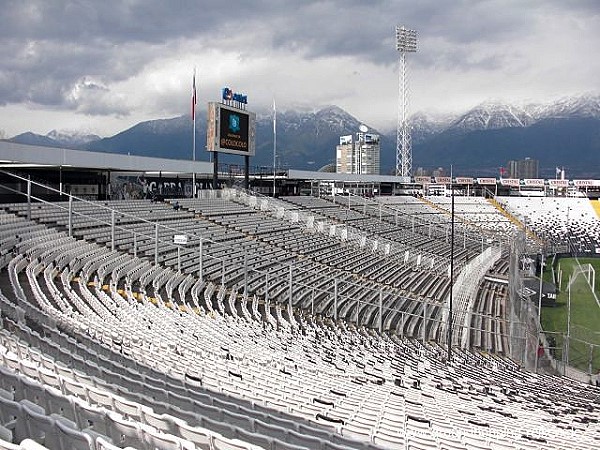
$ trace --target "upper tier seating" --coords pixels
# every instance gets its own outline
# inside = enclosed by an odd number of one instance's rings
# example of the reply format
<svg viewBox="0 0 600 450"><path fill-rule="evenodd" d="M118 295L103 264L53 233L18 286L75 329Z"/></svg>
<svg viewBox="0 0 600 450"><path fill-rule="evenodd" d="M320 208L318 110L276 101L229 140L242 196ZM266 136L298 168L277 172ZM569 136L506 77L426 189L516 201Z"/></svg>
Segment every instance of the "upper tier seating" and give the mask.
<svg viewBox="0 0 600 450"><path fill-rule="evenodd" d="M541 238L549 243L554 251L561 252L571 252L579 254L600 254L600 221L589 200L585 198L533 197L497 197L498 201L510 212L524 222Z"/></svg>
<svg viewBox="0 0 600 450"><path fill-rule="evenodd" d="M260 300L289 305L290 269L293 277L292 306L316 313L376 328L395 330L407 335L436 339L440 334L441 309L449 294L450 283L446 266L436 268L433 259L429 265L419 264L420 258L406 260L405 255L389 255L343 241L339 237L306 229L235 201L217 198L213 199L179 199L180 210L175 211L171 205L144 200L117 202L77 202L73 208L73 235L107 246L114 252L126 251L141 259L131 263L116 253L82 267L88 272L96 270L100 284L108 283L110 278L125 279L134 286L140 284L150 297L171 303L195 284L192 279L199 271L199 245L202 238L202 280L235 288L249 301L257 294ZM449 253L447 242L437 244L431 230L414 231L401 221L397 225L387 219L357 212L362 216L361 229L376 230L374 234L409 246L414 255L420 251L437 255L441 262ZM68 203L54 204L34 204L31 218L61 228L68 227ZM479 243L457 250L457 258L466 260L482 250ZM181 269L181 275L151 267L152 261L176 269ZM27 205L14 204L6 207L22 216L27 214ZM188 235L188 245L180 247L173 243L174 235ZM85 256L75 254L71 256L79 264L83 264ZM384 314L380 317L379 299L382 289ZM329 202L330 210L340 214L340 206ZM71 257L66 257L59 261L62 267ZM202 306L211 310L211 304ZM289 202L300 200L290 197Z"/></svg>
<svg viewBox="0 0 600 450"><path fill-rule="evenodd" d="M239 283L218 287L219 279L194 280L191 274L153 265L153 258L138 257L66 236L64 231L37 228L32 222L11 215L0 221L0 248L6 248L6 264L0 272L0 309L5 330L0 332L2 424L11 434L11 440L33 439L50 448L105 448L130 446L143 449L169 448L252 449L254 445L270 449L413 448L485 449L594 448L599 444L600 389L563 378L522 372L510 359L453 348L451 361L446 361L447 349L437 344L322 320L294 311L255 305ZM245 237L229 241L248 259L253 245L262 246L268 242L240 229L237 221L223 227ZM195 219L222 231L225 214L212 221ZM499 273L506 269L498 265L493 270ZM20 224L18 236L14 232L16 223Z"/></svg>

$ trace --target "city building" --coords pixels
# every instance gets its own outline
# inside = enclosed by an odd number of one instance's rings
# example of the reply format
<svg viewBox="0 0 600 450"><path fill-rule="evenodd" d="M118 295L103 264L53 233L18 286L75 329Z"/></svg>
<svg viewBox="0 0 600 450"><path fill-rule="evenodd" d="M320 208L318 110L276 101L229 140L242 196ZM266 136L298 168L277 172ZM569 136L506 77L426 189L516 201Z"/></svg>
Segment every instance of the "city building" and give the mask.
<svg viewBox="0 0 600 450"><path fill-rule="evenodd" d="M539 161L535 159L526 158L523 160L512 160L508 162L507 168L508 174L508 178L523 179L537 179L539 174Z"/></svg>
<svg viewBox="0 0 600 450"><path fill-rule="evenodd" d="M432 172L432 176L435 177L442 177L446 176L446 173L444 168L440 167L438 168L433 170Z"/></svg>
<svg viewBox="0 0 600 450"><path fill-rule="evenodd" d="M380 174L380 136L362 131L352 135L341 136L339 144L336 148L336 173L342 173L363 174L376 175Z"/></svg>

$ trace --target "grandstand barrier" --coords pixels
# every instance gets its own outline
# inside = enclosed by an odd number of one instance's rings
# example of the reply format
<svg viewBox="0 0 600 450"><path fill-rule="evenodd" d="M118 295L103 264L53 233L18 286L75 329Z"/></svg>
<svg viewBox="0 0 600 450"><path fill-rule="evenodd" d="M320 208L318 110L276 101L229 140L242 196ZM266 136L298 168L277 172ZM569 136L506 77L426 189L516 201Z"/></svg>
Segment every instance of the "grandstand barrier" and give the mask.
<svg viewBox="0 0 600 450"><path fill-rule="evenodd" d="M478 289L485 275L492 266L497 262L501 255L501 249L489 247L486 250L464 266L455 281L452 288L453 302L453 319L452 317L453 331L452 336L453 340L452 344L464 348L469 348L469 339L470 333L466 332L470 329L473 308ZM449 304L449 296L448 296L442 319L442 323L448 323L448 316L450 311ZM444 333L447 333L447 324Z"/></svg>
<svg viewBox="0 0 600 450"><path fill-rule="evenodd" d="M523 368L530 370L534 370L539 332L537 322L537 314L531 302L523 295L524 289L523 259L529 256L526 250L526 236L523 230L514 230L511 242L509 258L509 282L508 287L510 335L511 344L510 349L512 358L520 362Z"/></svg>

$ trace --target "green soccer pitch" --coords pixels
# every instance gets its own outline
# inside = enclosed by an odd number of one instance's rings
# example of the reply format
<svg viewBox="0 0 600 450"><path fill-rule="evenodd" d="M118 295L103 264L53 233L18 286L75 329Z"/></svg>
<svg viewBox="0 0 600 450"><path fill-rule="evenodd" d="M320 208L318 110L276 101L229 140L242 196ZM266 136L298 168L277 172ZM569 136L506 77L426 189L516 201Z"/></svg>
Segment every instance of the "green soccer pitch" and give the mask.
<svg viewBox="0 0 600 450"><path fill-rule="evenodd" d="M569 344L569 365L577 368L586 372L590 371L590 360L592 373L596 373L600 368L600 306L592 293L585 274L581 272L572 283L571 288L570 334L571 338ZM562 359L565 346L564 341L567 333L568 313L568 291L569 277L574 273L576 266L590 264L600 275L600 259L592 258L564 258L559 261L560 270L562 270L562 287L557 297L556 307L543 307L541 317L542 327L548 336L553 336L557 349L552 351L557 359ZM544 275L544 279L553 282L551 269L548 265ZM596 296L600 299L600 279L597 279L595 288Z"/></svg>

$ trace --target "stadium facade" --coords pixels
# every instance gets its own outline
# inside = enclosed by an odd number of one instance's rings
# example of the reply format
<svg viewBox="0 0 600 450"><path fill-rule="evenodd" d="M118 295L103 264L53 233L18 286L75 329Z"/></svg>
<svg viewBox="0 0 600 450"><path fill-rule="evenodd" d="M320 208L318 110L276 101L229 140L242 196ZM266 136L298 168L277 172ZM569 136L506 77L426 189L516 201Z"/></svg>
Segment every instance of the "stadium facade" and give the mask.
<svg viewBox="0 0 600 450"><path fill-rule="evenodd" d="M191 196L193 172L197 174L197 189L210 189L213 183L214 167L212 163L205 161L178 160L36 146L0 141L0 167L9 170L14 170L67 192L66 187L70 188L72 193L91 199L123 198L129 196L141 197L145 190L155 194L184 197ZM402 177L391 175L356 173L332 173L288 169L275 171L277 195L307 194L319 190L323 192L350 193L365 195L431 195L435 194L450 195L451 191L461 195L493 196L498 195L536 196L585 196L593 199L600 197L600 180L584 179L567 180L563 179L514 178L426 176ZM273 169L257 168L250 173L250 189L265 195L273 195ZM244 180L244 171L237 166L223 164L218 167L219 186L241 185ZM6 191L0 193L9 202L11 194ZM377 159L373 157L368 164Z"/></svg>

